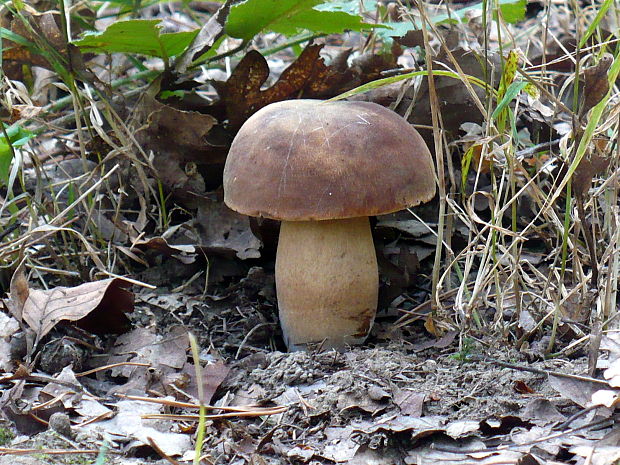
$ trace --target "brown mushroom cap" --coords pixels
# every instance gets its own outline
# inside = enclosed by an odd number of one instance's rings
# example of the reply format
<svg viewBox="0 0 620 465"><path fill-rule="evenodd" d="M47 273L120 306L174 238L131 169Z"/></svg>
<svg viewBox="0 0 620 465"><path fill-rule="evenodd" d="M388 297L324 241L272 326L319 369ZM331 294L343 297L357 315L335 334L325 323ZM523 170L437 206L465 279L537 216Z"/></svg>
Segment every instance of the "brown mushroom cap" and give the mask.
<svg viewBox="0 0 620 465"><path fill-rule="evenodd" d="M231 146L224 171L225 203L232 209L247 215L290 221L326 220L378 215L393 212L431 200L435 193L434 169L430 153L421 136L407 121L395 113L377 104L366 102L325 102L317 100L288 100L265 107L249 118L239 131Z"/></svg>

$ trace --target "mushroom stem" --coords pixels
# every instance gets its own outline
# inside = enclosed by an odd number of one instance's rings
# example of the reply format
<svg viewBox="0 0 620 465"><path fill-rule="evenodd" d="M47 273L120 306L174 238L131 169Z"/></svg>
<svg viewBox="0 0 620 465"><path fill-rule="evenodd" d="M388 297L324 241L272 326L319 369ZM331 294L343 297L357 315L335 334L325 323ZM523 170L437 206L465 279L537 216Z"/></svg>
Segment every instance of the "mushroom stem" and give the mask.
<svg viewBox="0 0 620 465"><path fill-rule="evenodd" d="M360 343L367 337L375 317L378 298L378 267L368 217L318 221L282 222L279 239L276 263L276 282L280 320L287 346L291 350L304 349L307 343L322 343L325 348L342 348L346 345Z"/></svg>

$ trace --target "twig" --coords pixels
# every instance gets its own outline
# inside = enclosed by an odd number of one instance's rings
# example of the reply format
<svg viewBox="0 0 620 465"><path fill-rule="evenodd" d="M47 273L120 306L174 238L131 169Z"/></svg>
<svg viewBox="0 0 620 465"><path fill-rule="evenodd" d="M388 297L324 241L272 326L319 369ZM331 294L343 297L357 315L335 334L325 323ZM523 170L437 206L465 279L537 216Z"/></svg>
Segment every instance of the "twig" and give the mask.
<svg viewBox="0 0 620 465"><path fill-rule="evenodd" d="M527 157L543 151L551 150L559 148L560 143L560 139L554 140L538 144L523 150L516 152L516 157L518 158Z"/></svg>
<svg viewBox="0 0 620 465"><path fill-rule="evenodd" d="M241 352L246 343L253 333L258 329L264 326L270 326L274 324L270 323L260 323L253 327L246 335L242 341L235 355L235 359L236 361L239 357Z"/></svg>
<svg viewBox="0 0 620 465"><path fill-rule="evenodd" d="M455 447L447 447L435 446L433 449L437 451L450 453L467 454L493 452L505 450L509 450L514 447L520 447L529 446L541 443L579 431L586 429L591 429L602 426L610 426L614 424L614 419L607 418L602 420L584 425L571 429L546 436L521 444L508 444L485 448L466 449Z"/></svg>
<svg viewBox="0 0 620 465"><path fill-rule="evenodd" d="M582 230L590 257L592 273L591 282L591 288L598 289L598 264L596 254L596 250L592 233L592 225L588 222L585 211L583 193L579 190L575 193L578 213L582 224Z"/></svg>
<svg viewBox="0 0 620 465"><path fill-rule="evenodd" d="M474 361L478 361L493 364L520 371L524 371L542 375L553 376L564 378L571 379L598 384L609 387L609 383L606 381L585 376L564 373L553 371L539 369L505 362L485 356L470 355L467 360Z"/></svg>
<svg viewBox="0 0 620 465"><path fill-rule="evenodd" d="M20 223L18 222L14 222L14 223L5 228L1 233L0 231L0 241L2 240L16 229L19 227Z"/></svg>
<svg viewBox="0 0 620 465"><path fill-rule="evenodd" d="M181 463L177 461L164 452L155 442L150 436L147 439L149 443L150 446L163 458L173 465L181 465Z"/></svg>

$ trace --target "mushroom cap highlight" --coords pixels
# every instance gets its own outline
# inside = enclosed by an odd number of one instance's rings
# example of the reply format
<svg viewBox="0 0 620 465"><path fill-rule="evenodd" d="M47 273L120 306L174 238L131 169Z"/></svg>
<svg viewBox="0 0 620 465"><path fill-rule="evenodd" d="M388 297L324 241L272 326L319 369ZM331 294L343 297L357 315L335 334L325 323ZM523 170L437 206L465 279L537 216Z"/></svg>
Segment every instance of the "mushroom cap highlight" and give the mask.
<svg viewBox="0 0 620 465"><path fill-rule="evenodd" d="M239 131L230 148L223 175L225 202L231 209L249 216L257 216L286 221L305 221L349 218L390 213L428 201L435 195L434 168L430 152L419 133L404 119L397 114L377 104L368 102L326 102L318 100L288 100L268 105L249 118Z"/></svg>

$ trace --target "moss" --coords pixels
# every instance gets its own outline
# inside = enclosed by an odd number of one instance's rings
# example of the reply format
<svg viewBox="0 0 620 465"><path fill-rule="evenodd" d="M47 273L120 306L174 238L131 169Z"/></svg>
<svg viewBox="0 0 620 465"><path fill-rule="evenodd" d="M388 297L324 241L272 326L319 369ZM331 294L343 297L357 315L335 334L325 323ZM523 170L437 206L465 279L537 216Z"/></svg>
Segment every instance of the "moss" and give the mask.
<svg viewBox="0 0 620 465"><path fill-rule="evenodd" d="M0 446L5 446L9 444L14 438L15 436L13 432L9 429L4 427L0 427Z"/></svg>

